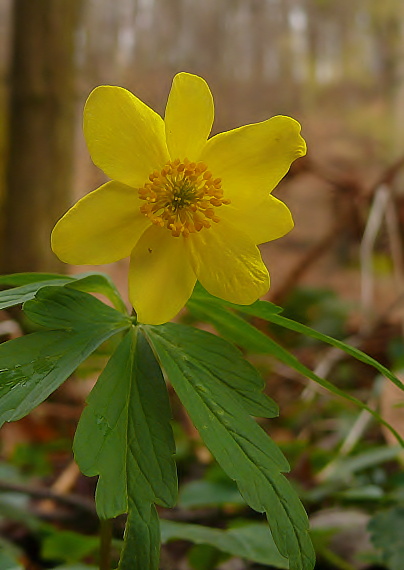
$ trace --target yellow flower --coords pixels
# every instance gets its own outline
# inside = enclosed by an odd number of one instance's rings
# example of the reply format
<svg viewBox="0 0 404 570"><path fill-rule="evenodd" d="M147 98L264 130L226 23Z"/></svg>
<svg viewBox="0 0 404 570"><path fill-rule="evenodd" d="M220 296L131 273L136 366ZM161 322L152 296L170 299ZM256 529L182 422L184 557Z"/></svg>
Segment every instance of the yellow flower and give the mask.
<svg viewBox="0 0 404 570"><path fill-rule="evenodd" d="M59 220L52 233L52 249L62 261L72 264L107 264L130 255L129 295L139 321L148 324L161 324L173 318L189 299L197 279L213 295L238 304L250 304L268 291L270 277L256 245L281 237L294 227L288 207L269 193L287 172L293 160L305 154L306 146L300 135L300 125L290 117L277 116L260 123L248 125L214 136L208 140L214 117L213 99L208 86L201 77L182 72L174 78L163 119L129 91L116 86L100 86L89 95L84 112L84 133L92 159L112 180L82 198Z"/></svg>

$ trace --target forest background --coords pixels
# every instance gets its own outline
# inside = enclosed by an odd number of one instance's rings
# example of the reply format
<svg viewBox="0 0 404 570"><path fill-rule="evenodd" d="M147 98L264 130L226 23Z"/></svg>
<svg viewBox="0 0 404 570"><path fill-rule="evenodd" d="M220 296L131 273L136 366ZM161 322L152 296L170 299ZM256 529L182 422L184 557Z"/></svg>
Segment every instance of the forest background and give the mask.
<svg viewBox="0 0 404 570"><path fill-rule="evenodd" d="M402 317L400 306L404 276L402 245L404 214L402 167L404 163L404 3L398 0L188 0L0 0L0 266L2 274L20 271L81 271L87 269L62 267L49 248L49 234L56 221L76 199L104 182L103 174L91 164L81 130L82 107L90 91L100 83L125 86L162 115L173 75L183 70L205 77L213 92L216 110L214 133L284 113L300 121L309 150L307 158L299 160L275 193L291 208L297 226L288 236L261 249L271 272L272 284L268 299L283 305L287 314L342 339L356 334L354 342L389 366L402 366ZM331 506L341 508L341 493L351 487L362 490L362 498L347 506L357 508L358 501L367 522L391 492L404 489L398 464L390 465L396 451L385 454L386 437L378 427L360 420L359 412L333 400L265 358L250 355L266 377L273 397L281 406L281 418L270 431L292 461L294 478L306 491L318 484L330 483L327 465L332 465L334 455L358 454L362 436L373 459L358 478L355 469L325 498L307 499L314 513ZM54 486L69 469L74 474L64 492L91 493L71 466L70 438L98 366L94 361L81 382L68 383L26 420L5 426L0 439L4 465ZM332 380L380 408L397 429L404 430L396 392L381 386L369 370L334 360L316 346L294 337L281 338L311 367L323 367ZM183 478L187 481L203 479L212 461L185 417L174 407L184 454ZM15 314L4 314L0 329L4 340L24 332L24 325ZM125 298L127 261L106 267ZM354 553L339 552L344 562L361 568L356 549ZM26 555L42 568L43 555L28 551ZM327 545L318 546L325 559L335 551ZM185 563L183 551L166 554ZM390 473L399 477L392 490Z"/></svg>

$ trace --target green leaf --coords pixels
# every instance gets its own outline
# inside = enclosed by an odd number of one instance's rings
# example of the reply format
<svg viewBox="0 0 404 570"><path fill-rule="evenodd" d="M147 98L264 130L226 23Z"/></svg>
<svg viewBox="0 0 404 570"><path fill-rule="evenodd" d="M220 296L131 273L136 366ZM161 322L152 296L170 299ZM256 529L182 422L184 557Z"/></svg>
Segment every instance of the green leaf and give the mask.
<svg viewBox="0 0 404 570"><path fill-rule="evenodd" d="M257 301L250 305L238 305L219 298L212 295L205 290L199 282L197 282L192 295L186 306L191 302L200 305L200 304L204 305L209 304L216 308L218 306L235 309L236 310L241 310L245 313L254 316L258 316L263 319L269 320L270 316L282 312L282 308L267 301Z"/></svg>
<svg viewBox="0 0 404 570"><path fill-rule="evenodd" d="M288 329L302 334L323 342L340 349L354 358L371 366L389 379L402 390L404 390L404 384L389 370L377 361L360 350L334 338L319 332L305 325L284 317L279 314L282 309L267 301L258 301L250 305L238 305L229 303L211 295L204 290L198 282L195 291L187 305L191 311L205 311L206 316L211 316L213 312L221 309L221 321L226 314L232 314L225 310L231 308L243 313L263 319ZM229 322L224 326L229 327Z"/></svg>
<svg viewBox="0 0 404 570"><path fill-rule="evenodd" d="M9 554L5 552L0 552L0 566L1 570L23 570L23 566Z"/></svg>
<svg viewBox="0 0 404 570"><path fill-rule="evenodd" d="M99 293L105 296L112 302L116 309L125 314L127 314L126 306L112 280L107 275L102 273L91 272L76 275L74 280L67 284L67 286L84 292Z"/></svg>
<svg viewBox="0 0 404 570"><path fill-rule="evenodd" d="M25 285L33 283L49 281L61 279L74 279L74 277L70 277L62 274L31 272L25 273L18 273L6 275L0 275L0 286L6 286L13 287Z"/></svg>
<svg viewBox="0 0 404 570"><path fill-rule="evenodd" d="M44 400L65 380L72 374L77 367L104 339L93 338L83 335L60 331L46 331L35 333L0 344L0 426L6 421L14 421L23 417ZM83 348L83 343L88 344L89 340L92 344Z"/></svg>
<svg viewBox="0 0 404 570"><path fill-rule="evenodd" d="M43 287L37 293L35 298L24 303L23 308L26 315L35 323L48 329L70 331L84 331L88 333L99 328L105 330L112 330L112 334L129 327L132 322L130 317L119 312L87 293L76 290L69 287Z"/></svg>
<svg viewBox="0 0 404 570"><path fill-rule="evenodd" d="M373 415L378 422L382 424L394 434L400 444L404 447L404 441L398 432L374 410L356 398L338 388L330 382L320 377L302 363L292 354L278 344L272 339L256 328L243 318L221 306L216 301L211 303L196 303L191 300L188 304L189 310L198 317L213 324L219 333L228 340L253 352L270 354L291 368L320 385L332 393L353 403ZM379 369L384 367L357 349L352 349L361 354L368 363L374 362L373 366ZM270 321L274 322L280 316L273 314ZM237 306L238 311L244 310L243 306ZM315 333L323 337L322 333ZM258 317L258 311L254 311ZM388 370L389 375L394 377ZM249 309L253 308L252 304Z"/></svg>
<svg viewBox="0 0 404 570"><path fill-rule="evenodd" d="M128 508L129 512L126 524L124 539L124 545L121 554L118 570L157 570L159 567L161 534L160 533L160 523L156 509L153 503L145 501L138 489L132 489Z"/></svg>
<svg viewBox="0 0 404 570"><path fill-rule="evenodd" d="M371 520L368 526L371 536L371 540L374 546L382 551L382 559L390 570L402 570L404 555L403 526L404 528L404 507L398 506L385 511L377 513Z"/></svg>
<svg viewBox="0 0 404 570"><path fill-rule="evenodd" d="M53 569L54 570L98 570L98 568L99 567L82 564L68 564L66 565L58 566Z"/></svg>
<svg viewBox="0 0 404 570"><path fill-rule="evenodd" d="M79 364L85 360L100 344L115 334L129 327L131 320L88 294L61 287L43 287L37 294L36 298L25 303L24 309L29 318L38 324L54 330L41 331L0 344L0 425L6 421L14 421L24 416L45 399L65 380L72 374Z"/></svg>
<svg viewBox="0 0 404 570"><path fill-rule="evenodd" d="M120 343L88 398L88 405L81 416L74 441L74 451L77 462L83 473L89 476L100 475L96 493L97 512L101 518L110 518L129 511L124 547L120 568L151 570L158 567L159 538L158 518L153 503L166 506L174 506L177 494L177 484L175 463L173 457L175 445L170 424L170 410L166 386L160 369L150 348L141 331L134 327ZM131 549L136 542L136 549Z"/></svg>
<svg viewBox="0 0 404 570"><path fill-rule="evenodd" d="M200 320L212 323L221 336L250 352L259 354L268 352L268 347L267 336L261 332L244 319L219 304L207 303L191 300L187 305L189 310L194 316Z"/></svg>
<svg viewBox="0 0 404 570"><path fill-rule="evenodd" d="M74 280L69 277L63 276L59 278L43 280L44 281L29 282L24 285L19 286L12 289L8 289L0 292L0 309L2 309L21 304L29 300L34 298L38 290L45 286L61 286L69 283Z"/></svg>
<svg viewBox="0 0 404 570"><path fill-rule="evenodd" d="M175 463L172 456L175 451L175 446L170 425L170 411L165 383L158 365L145 339L138 329L133 329L123 339L111 358L87 400L88 404L80 418L74 442L75 457L82 472L89 476L100 475L96 496L99 518L111 518L128 511L128 498L134 490L150 503L155 502L169 507L175 503L177 491ZM109 492L114 487L114 493Z"/></svg>
<svg viewBox="0 0 404 570"><path fill-rule="evenodd" d="M256 374L235 348L224 340L203 331L175 324L143 327L169 379L207 446L229 477L236 481L241 494L254 510L267 513L268 520L275 543L281 554L289 560L290 567L296 570L311 570L314 565L314 553L308 533L307 516L294 490L280 471L289 471L288 463L278 448L248 414L256 406L252 388L263 384L256 381ZM241 386L241 376L246 378L246 386ZM245 396L249 398L247 406L244 400Z"/></svg>
<svg viewBox="0 0 404 570"><path fill-rule="evenodd" d="M30 510L30 501L28 496L25 496L20 493L12 492L1 492L0 497L0 520L1 524L8 520L16 521L35 533L39 531L40 521ZM0 536L0 551L2 550L1 535ZM10 481L10 479L5 479L1 478L5 481Z"/></svg>
<svg viewBox="0 0 404 570"><path fill-rule="evenodd" d="M394 383L399 388L404 391L404 384L389 370L377 361L358 349L334 338L319 332L311 328L279 315L273 315L269 320L273 323L288 329L308 336L324 342L341 350L360 361L371 366L377 370L383 375Z"/></svg>
<svg viewBox="0 0 404 570"><path fill-rule="evenodd" d="M161 532L162 542L165 543L175 540L186 540L196 544L207 544L233 556L237 556L260 564L269 565L279 568L288 569L289 565L288 560L284 557L280 555L267 525L257 523L249 524L226 530L215 529L200 525L161 520Z"/></svg>
<svg viewBox="0 0 404 570"><path fill-rule="evenodd" d="M327 480L349 480L355 472L370 468L392 460L398 458L402 453L402 448L399 446L391 446L386 447L385 445L372 448L372 449L347 457L337 457L333 463L334 468L332 470Z"/></svg>
<svg viewBox="0 0 404 570"><path fill-rule="evenodd" d="M192 570L210 570L217 569L221 563L232 557L227 554L212 546L205 544L194 544L187 552L187 556L188 564Z"/></svg>
<svg viewBox="0 0 404 570"><path fill-rule="evenodd" d="M360 485L362 486L347 489L343 491L334 492L333 495L343 500L356 501L354 502L364 501L368 502L373 501L380 501L385 498L385 493L382 487L375 485Z"/></svg>
<svg viewBox="0 0 404 570"><path fill-rule="evenodd" d="M21 273L17 274L0 276L0 285L14 287L0 292L0 309L2 309L22 303L33 298L38 290L46 286L57 286L66 285L84 292L100 293L107 297L119 311L125 314L127 313L126 307L119 293L111 279L107 275L97 272L89 272L72 276L44 273Z"/></svg>
<svg viewBox="0 0 404 570"><path fill-rule="evenodd" d="M196 480L181 486L179 498L178 502L178 506L185 509L200 508L208 506L221 506L229 504L245 506L245 502L241 496L235 484L229 480L230 485L223 482Z"/></svg>
<svg viewBox="0 0 404 570"><path fill-rule="evenodd" d="M95 536L89 536L71 531L57 529L44 538L42 545L42 550L41 554L44 559L64 562L79 562L85 557L98 550L99 546L99 537Z"/></svg>
<svg viewBox="0 0 404 570"><path fill-rule="evenodd" d="M195 328L170 324L157 328L149 328L157 334L160 330L165 338L172 334L171 344L178 342L179 350L184 351L182 358L188 362L203 362L218 382L231 391L233 396L237 396L238 403L245 408L248 414L253 416L270 418L277 417L279 412L277 404L268 396L262 392L265 386L265 382L255 368L242 357L240 351L221 338ZM149 330L148 326L145 330Z"/></svg>

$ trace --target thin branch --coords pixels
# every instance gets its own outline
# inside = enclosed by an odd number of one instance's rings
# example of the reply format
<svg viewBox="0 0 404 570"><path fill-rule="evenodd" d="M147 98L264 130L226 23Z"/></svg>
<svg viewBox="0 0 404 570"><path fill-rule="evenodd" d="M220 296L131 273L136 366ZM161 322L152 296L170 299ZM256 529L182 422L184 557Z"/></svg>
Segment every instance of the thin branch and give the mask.
<svg viewBox="0 0 404 570"><path fill-rule="evenodd" d="M269 294L270 301L276 304L281 305L285 299L295 287L297 282L298 282L310 266L319 258L328 251L331 246L339 235L343 224L339 223L332 227L330 231L317 243L312 246L301 258L297 264L291 270L278 290Z"/></svg>
<svg viewBox="0 0 404 570"><path fill-rule="evenodd" d="M390 194L389 189L386 184L382 184L376 191L369 214L362 240L360 248L361 288L361 308L364 319L362 325L363 330L367 329L372 321L374 301L373 253L376 239L382 224L389 199Z"/></svg>
<svg viewBox="0 0 404 570"><path fill-rule="evenodd" d="M0 480L0 492L11 492L24 494L37 499L49 499L65 505L91 514L92 515L96 515L96 509L93 501L79 495L73 494L65 495L67 494L61 494L51 490L42 488L22 485L23 484L12 483L8 481Z"/></svg>
<svg viewBox="0 0 404 570"><path fill-rule="evenodd" d="M387 205L385 217L390 248L393 264L394 277L397 291L399 295L404 293L404 254L401 236L400 233L399 219L397 213L397 209L391 194L390 199ZM402 317L401 322L402 333L404 336L404 320Z"/></svg>
<svg viewBox="0 0 404 570"><path fill-rule="evenodd" d="M310 266L330 248L338 236L345 223L344 220L334 225L331 229L318 243L313 245L291 270L278 290L271 293L269 299L276 304L281 304L304 274ZM341 181L330 176L317 164L310 160L305 171L310 171L337 190L347 194L348 188L353 188L357 194L364 191L357 180L346 181ZM382 185L390 186L397 175L404 166L404 156L403 156L383 171L379 178L366 194L372 197Z"/></svg>
<svg viewBox="0 0 404 570"><path fill-rule="evenodd" d="M111 548L113 528L113 523L112 519L100 519L100 553L99 570L111 570Z"/></svg>

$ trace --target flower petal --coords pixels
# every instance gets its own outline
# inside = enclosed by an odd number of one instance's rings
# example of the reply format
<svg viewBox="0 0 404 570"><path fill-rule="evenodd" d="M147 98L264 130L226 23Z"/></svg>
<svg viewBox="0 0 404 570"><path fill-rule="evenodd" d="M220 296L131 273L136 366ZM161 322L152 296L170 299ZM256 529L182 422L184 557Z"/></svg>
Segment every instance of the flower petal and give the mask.
<svg viewBox="0 0 404 570"><path fill-rule="evenodd" d="M167 229L152 226L142 236L132 252L129 277L129 294L132 305L136 311L139 322L146 324L162 324L172 319L183 307L191 295L196 281L196 277L190 263L189 256L182 237L174 238Z"/></svg>
<svg viewBox="0 0 404 570"><path fill-rule="evenodd" d="M198 279L206 290L213 295L233 303L246 305L252 303L269 290L269 274L262 260L259 250L245 234L225 220L222 220L209 229L203 229L197 234L191 234L186 241L190 248L194 269Z"/></svg>
<svg viewBox="0 0 404 570"><path fill-rule="evenodd" d="M143 215L139 209L141 202L138 198L136 190L112 180L82 198L59 220L52 232L51 241L52 248L55 253L62 261L72 264L101 264L110 263L128 256L141 235L150 224L150 220Z"/></svg>
<svg viewBox="0 0 404 570"><path fill-rule="evenodd" d="M220 208L217 213L220 218L228 221L234 226L247 235L257 245L271 241L281 237L290 231L294 225L291 213L287 206L281 201L271 195L267 195L263 200L251 203L248 208L243 210L234 208L231 204Z"/></svg>
<svg viewBox="0 0 404 570"><path fill-rule="evenodd" d="M166 107L165 118L166 136L168 149L172 159L180 158L182 161L185 157L192 161L198 160L202 149L206 143L212 127L214 115L214 108L212 95L206 82L198 76L186 73L179 73L174 78Z"/></svg>
<svg viewBox="0 0 404 570"><path fill-rule="evenodd" d="M100 86L93 90L87 100L84 111L84 121L83 126L87 145L93 161L100 168L111 178L130 186L137 187L142 186L147 181L149 174L157 169L160 170L169 159L165 139L164 122L161 117L126 89L114 86Z"/></svg>
<svg viewBox="0 0 404 570"><path fill-rule="evenodd" d="M214 177L221 177L225 197L230 199L234 207L241 208L248 207L252 201L261 201L279 182L286 174L294 160L306 153L306 143L300 135L300 124L292 118L281 116L276 116L266 121L241 127L215 136L208 141L201 155L201 160L207 164Z"/></svg>

